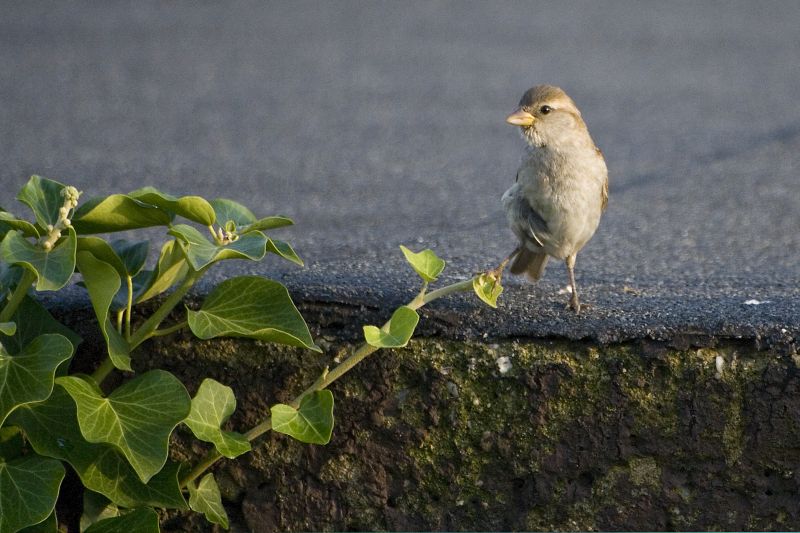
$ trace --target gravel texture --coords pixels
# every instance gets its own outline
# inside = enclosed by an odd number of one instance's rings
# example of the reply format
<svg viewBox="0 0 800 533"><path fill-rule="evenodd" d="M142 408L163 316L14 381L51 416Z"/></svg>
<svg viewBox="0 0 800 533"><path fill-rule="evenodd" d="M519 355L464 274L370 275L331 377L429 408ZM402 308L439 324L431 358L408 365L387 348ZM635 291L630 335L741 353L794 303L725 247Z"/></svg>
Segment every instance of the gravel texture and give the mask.
<svg viewBox="0 0 800 533"><path fill-rule="evenodd" d="M434 306L441 332L468 335L586 337L606 342L642 337L673 338L678 335L741 337L791 343L800 331L798 206L800 202L800 108L798 104L800 4L793 2L673 2L657 4L617 1L597 3L406 2L68 3L29 2L4 5L0 28L0 182L6 191L0 205L12 209L14 194L32 172L75 185L90 195L123 192L151 183L171 193L229 197L247 204L259 215L281 213L295 218L296 228L279 231L308 262L304 271L285 265L229 265L214 276L257 271L283 279L299 301L384 308L412 296L416 283L397 246L431 247L450 262L447 279L458 279L497 263L514 245L498 200L513 178L523 146L516 132L502 121L528 86L541 83L559 84L576 100L611 169L611 202L596 236L578 257L578 283L592 308L577 319L566 308L564 265L552 263L539 286L508 279L499 313L464 298Z"/></svg>

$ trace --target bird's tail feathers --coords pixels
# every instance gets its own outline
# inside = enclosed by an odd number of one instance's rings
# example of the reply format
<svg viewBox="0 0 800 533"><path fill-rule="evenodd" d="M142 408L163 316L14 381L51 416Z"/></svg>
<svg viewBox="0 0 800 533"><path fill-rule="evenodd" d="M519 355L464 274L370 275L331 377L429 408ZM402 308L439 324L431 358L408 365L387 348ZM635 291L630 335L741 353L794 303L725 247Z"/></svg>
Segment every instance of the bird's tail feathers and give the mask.
<svg viewBox="0 0 800 533"><path fill-rule="evenodd" d="M534 252L528 249L523 247L516 256L509 267L509 271L514 275L525 274L530 281L538 281L543 275L547 262L548 258L547 254Z"/></svg>

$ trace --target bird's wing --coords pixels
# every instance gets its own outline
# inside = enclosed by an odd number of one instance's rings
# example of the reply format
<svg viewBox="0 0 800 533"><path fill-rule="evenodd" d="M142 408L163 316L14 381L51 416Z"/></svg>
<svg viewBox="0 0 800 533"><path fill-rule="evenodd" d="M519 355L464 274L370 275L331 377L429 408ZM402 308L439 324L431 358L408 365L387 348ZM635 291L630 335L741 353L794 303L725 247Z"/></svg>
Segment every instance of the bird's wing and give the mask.
<svg viewBox="0 0 800 533"><path fill-rule="evenodd" d="M609 195L609 180L606 174L602 188L601 197L601 210L605 211L608 203ZM605 161L604 156L602 152L599 148L595 147L596 152L598 156L599 156L603 163L603 167L605 167ZM606 172L607 175L607 169Z"/></svg>
<svg viewBox="0 0 800 533"><path fill-rule="evenodd" d="M606 208L608 203L609 195L609 186L607 178L606 180L603 184L602 191L601 196L602 194L602 211L605 211Z"/></svg>
<svg viewBox="0 0 800 533"><path fill-rule="evenodd" d="M529 238L544 247L543 242L549 239L550 233L547 223L539 213L533 209L523 195L516 196L515 208L516 210L516 219L520 227Z"/></svg>

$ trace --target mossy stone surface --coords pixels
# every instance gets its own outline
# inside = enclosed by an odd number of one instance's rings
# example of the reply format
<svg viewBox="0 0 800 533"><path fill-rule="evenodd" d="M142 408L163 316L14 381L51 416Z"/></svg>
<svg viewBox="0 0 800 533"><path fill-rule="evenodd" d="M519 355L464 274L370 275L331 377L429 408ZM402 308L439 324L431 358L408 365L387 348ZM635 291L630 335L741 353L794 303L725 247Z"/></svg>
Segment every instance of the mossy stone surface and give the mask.
<svg viewBox="0 0 800 533"><path fill-rule="evenodd" d="M376 352L334 386L336 426L328 446L303 445L283 435L267 434L251 454L218 465L215 470L235 529L255 531L346 530L666 530L797 529L800 525L800 474L795 467L800 463L800 375L794 358L741 343L682 349L644 343L598 346L578 342L506 340L495 343L413 339L408 348ZM138 361L141 367L158 366L179 374L192 391L206 375L233 387L240 402L231 426L241 430L256 424L271 404L288 400L334 361L332 356L241 340L197 341L187 337L161 340ZM187 459L203 452L184 431L175 436L180 456ZM169 520L164 527L195 531L205 526L196 517ZM330 355L347 346L327 346Z"/></svg>

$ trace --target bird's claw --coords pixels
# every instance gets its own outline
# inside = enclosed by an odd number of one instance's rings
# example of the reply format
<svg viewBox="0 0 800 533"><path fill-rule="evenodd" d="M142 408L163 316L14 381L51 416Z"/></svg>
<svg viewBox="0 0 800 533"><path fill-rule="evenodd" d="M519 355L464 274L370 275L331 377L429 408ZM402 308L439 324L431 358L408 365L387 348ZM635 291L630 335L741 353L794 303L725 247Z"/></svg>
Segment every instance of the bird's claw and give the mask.
<svg viewBox="0 0 800 533"><path fill-rule="evenodd" d="M579 302L577 298L573 298L565 305L565 309L569 309L575 312L576 315L579 315L582 311L593 308L593 304L583 302Z"/></svg>

